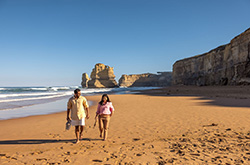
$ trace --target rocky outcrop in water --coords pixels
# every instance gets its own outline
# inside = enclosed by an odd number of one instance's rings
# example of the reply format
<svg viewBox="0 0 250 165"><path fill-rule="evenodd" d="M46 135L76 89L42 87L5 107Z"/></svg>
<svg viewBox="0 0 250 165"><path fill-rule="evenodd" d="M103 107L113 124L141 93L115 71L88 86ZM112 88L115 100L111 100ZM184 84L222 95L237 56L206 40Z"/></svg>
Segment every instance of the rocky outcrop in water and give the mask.
<svg viewBox="0 0 250 165"><path fill-rule="evenodd" d="M87 88L88 86L88 82L90 79L87 73L83 73L82 76L82 80L81 84L83 88Z"/></svg>
<svg viewBox="0 0 250 165"><path fill-rule="evenodd" d="M119 86L124 87L150 87L148 86L157 87L167 86L171 85L172 77L172 76L171 72L158 72L158 74L154 74L148 73L142 74L122 75L122 76L119 80Z"/></svg>
<svg viewBox="0 0 250 165"><path fill-rule="evenodd" d="M230 41L229 44L221 46L207 53L189 58L177 61L173 66L173 85L196 85L200 86L207 85L229 85L250 84L250 28Z"/></svg>
<svg viewBox="0 0 250 165"><path fill-rule="evenodd" d="M91 75L91 79L88 83L88 87L91 88L107 88L118 87L116 80L115 82L115 77L113 69L113 67L110 67L100 63L96 64L94 69L92 70Z"/></svg>

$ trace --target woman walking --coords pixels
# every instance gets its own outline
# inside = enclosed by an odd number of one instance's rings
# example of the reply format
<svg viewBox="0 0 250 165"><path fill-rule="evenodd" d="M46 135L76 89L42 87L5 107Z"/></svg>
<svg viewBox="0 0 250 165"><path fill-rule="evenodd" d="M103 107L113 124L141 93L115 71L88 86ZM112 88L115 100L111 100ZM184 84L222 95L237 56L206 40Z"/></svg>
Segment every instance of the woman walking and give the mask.
<svg viewBox="0 0 250 165"><path fill-rule="evenodd" d="M108 134L108 130L109 126L110 118L114 113L114 108L111 101L108 96L107 94L103 94L100 102L99 102L96 114L96 120L98 116L99 125L100 137L103 138L104 141L107 140ZM104 136L103 134L104 132Z"/></svg>

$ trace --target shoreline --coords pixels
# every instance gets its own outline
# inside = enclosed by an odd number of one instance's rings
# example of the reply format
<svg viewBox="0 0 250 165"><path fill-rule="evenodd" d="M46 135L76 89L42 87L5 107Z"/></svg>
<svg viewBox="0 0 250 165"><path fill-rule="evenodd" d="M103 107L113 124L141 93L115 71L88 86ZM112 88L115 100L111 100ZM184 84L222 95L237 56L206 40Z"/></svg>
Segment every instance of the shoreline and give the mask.
<svg viewBox="0 0 250 165"><path fill-rule="evenodd" d="M0 121L3 120L7 120L11 119L22 118L32 116L46 115L63 112L63 111L67 111L67 104L68 98L61 98L63 99L51 101L46 103L42 103L34 105L27 106L21 107L20 108L10 109L0 110ZM91 107L93 104L93 103L90 99L89 101L88 100L89 104Z"/></svg>
<svg viewBox="0 0 250 165"><path fill-rule="evenodd" d="M145 95L156 96L193 96L202 97L202 99L212 99L211 103L216 105L232 107L242 105L239 107L250 107L250 86L200 86L202 87L194 86L186 86L172 86L164 87L156 89L140 90L131 91L127 94ZM66 105L67 101L68 97L63 97L65 98L58 99L44 103L42 103L11 109L6 109L0 110L0 120L6 120L26 117L31 116L51 114L65 111L60 109L66 109ZM53 110L49 112L45 110L53 106ZM62 104L56 102L61 102L65 101L65 106L62 107ZM94 96L99 94L93 95L85 95L85 97ZM28 111L32 114L25 113L23 115L24 111ZM5 117L9 114L14 116L12 117ZM41 112L34 112L33 110L37 111L42 110ZM222 102L226 103L228 104L220 104ZM116 95L115 93L111 93L112 95ZM249 100L248 103L245 99ZM236 102L237 105L233 104ZM89 100L91 105L91 100ZM116 94L119 95L119 93Z"/></svg>
<svg viewBox="0 0 250 165"><path fill-rule="evenodd" d="M0 94L0 98L10 97L9 100L4 99L0 100L0 107L1 105L0 114L0 120L4 120L6 119L23 117L28 116L55 113L64 110L58 110L60 109L64 109L66 108L66 104L68 100L73 94L73 91L69 91L68 90L64 91L58 91L59 96L56 96L56 93L42 93L44 92L36 93L7 93L2 95L2 93ZM133 91L142 91L146 89L154 89L157 87L133 87L129 88L94 88L82 89L82 93L84 97L98 95L102 94L106 92L109 94L127 94L136 93ZM51 97L51 94L53 98L48 100L48 98L43 100L39 97L37 98L35 97L29 98L31 96L39 96L43 95L49 95L44 97ZM53 107L53 111L52 112L48 112L49 107L50 108ZM62 101L63 99L66 103L56 103L59 102L64 102ZM19 101L17 99L12 97L19 97ZM89 105L91 105L91 101L89 101ZM33 100L32 102L28 101L32 99ZM25 100L21 103L20 100ZM17 87L15 88L19 88L21 87ZM28 87L32 89L34 88ZM27 111L27 113L23 112ZM71 93L70 95L68 94ZM38 112L33 112L36 111Z"/></svg>
<svg viewBox="0 0 250 165"><path fill-rule="evenodd" d="M159 93L152 94L152 90L151 93L139 94L109 95L115 108L115 113L111 120L108 141L103 142L99 137L98 128L93 129L94 119L97 103L90 107L90 119L86 121L86 125L83 136L83 140L78 144L74 144L75 139L73 127L69 131L65 131L66 115L66 111L54 114L34 116L0 121L1 132L0 133L0 164L10 163L29 164L47 164L51 163L60 164L68 163L73 164L126 164L147 164L170 164L174 163L179 164L190 164L194 163L207 164L220 164L250 163L250 120L249 118L250 112L249 108L237 106L231 107L213 104L205 104L213 99L199 96L160 96ZM87 100L92 100L96 102L100 101L101 95L94 96L86 96ZM239 99L231 98L229 99L246 101L249 99Z"/></svg>

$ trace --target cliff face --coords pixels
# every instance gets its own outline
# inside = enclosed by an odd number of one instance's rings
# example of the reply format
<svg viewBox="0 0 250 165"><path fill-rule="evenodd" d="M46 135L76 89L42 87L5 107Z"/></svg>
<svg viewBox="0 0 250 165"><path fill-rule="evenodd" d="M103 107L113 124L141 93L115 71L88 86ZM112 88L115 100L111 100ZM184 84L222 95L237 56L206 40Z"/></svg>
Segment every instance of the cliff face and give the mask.
<svg viewBox="0 0 250 165"><path fill-rule="evenodd" d="M119 80L119 86L125 87L129 87L133 85L135 81L136 81L141 78L147 77L150 75L148 74L140 74L128 75L124 74L124 76L123 74Z"/></svg>
<svg viewBox="0 0 250 165"><path fill-rule="evenodd" d="M231 40L229 44L221 46L207 53L189 58L177 61L173 66L173 85L196 85L200 86L205 85L231 85L246 84L250 84L250 28L238 36Z"/></svg>
<svg viewBox="0 0 250 165"><path fill-rule="evenodd" d="M88 83L88 87L91 88L109 88L116 87L118 86L116 80L115 82L115 77L114 73L113 68L99 63L100 64L96 64L94 69L92 70L91 75L91 79Z"/></svg>
<svg viewBox="0 0 250 165"><path fill-rule="evenodd" d="M119 80L119 85L123 87L146 87L150 86L157 87L167 86L171 85L172 77L172 76L171 72L158 72L158 74L153 74L149 73L143 74L123 75L122 76Z"/></svg>
<svg viewBox="0 0 250 165"><path fill-rule="evenodd" d="M83 88L89 87L88 86L88 82L90 79L87 73L83 73L82 76L82 80L81 84Z"/></svg>

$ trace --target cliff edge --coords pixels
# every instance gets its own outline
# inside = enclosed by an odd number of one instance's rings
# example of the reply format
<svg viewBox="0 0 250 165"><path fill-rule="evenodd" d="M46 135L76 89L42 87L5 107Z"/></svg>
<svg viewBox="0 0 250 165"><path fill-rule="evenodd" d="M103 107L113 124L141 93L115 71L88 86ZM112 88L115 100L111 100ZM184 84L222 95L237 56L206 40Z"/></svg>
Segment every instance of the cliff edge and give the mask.
<svg viewBox="0 0 250 165"><path fill-rule="evenodd" d="M250 84L250 28L244 32L232 39L230 43L219 47L201 55L196 56L177 61L173 66L173 85L195 85L199 86L210 85L231 85Z"/></svg>

